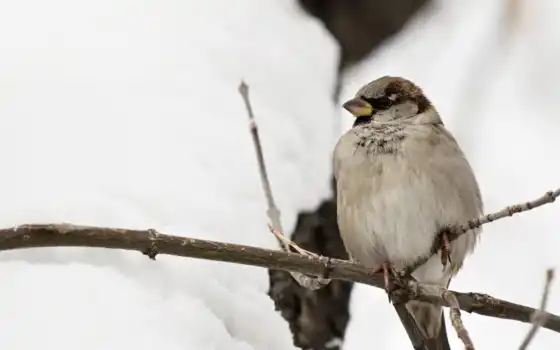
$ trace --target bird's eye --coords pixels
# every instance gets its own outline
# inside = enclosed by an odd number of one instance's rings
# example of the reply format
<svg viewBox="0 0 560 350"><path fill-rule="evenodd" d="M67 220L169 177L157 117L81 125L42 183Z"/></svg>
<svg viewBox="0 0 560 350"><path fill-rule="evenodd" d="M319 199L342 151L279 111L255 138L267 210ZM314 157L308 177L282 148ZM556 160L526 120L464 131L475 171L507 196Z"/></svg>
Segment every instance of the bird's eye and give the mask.
<svg viewBox="0 0 560 350"><path fill-rule="evenodd" d="M386 96L380 96L382 97L374 98L363 98L369 103L370 103L375 110L385 110L389 108L390 108L394 101L394 100Z"/></svg>

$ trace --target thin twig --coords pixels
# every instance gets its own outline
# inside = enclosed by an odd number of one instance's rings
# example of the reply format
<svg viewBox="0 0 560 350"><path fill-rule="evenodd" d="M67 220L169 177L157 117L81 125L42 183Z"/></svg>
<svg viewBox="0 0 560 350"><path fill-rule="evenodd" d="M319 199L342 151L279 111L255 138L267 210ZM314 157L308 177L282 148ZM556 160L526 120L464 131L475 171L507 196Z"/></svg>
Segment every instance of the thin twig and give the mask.
<svg viewBox="0 0 560 350"><path fill-rule="evenodd" d="M457 335L464 345L466 350L475 350L474 346L468 332L463 323L460 311L461 307L455 293L437 285L417 282L418 281L410 280L407 284L412 297L414 298L420 295L442 301L450 308L450 317L451 323L457 334Z"/></svg>
<svg viewBox="0 0 560 350"><path fill-rule="evenodd" d="M471 338L468 332L463 323L461 315L460 308L458 301L454 294L446 290L442 293L442 297L449 303L450 313L450 321L458 336L465 346L465 350L474 350L475 348Z"/></svg>
<svg viewBox="0 0 560 350"><path fill-rule="evenodd" d="M270 230L276 238L280 246L285 252L290 252L290 247L301 254L311 256L317 256L318 255L301 248L292 242L283 235L284 231L280 219L281 213L275 203L264 159L264 155L258 131L258 127L254 115L251 103L249 97L249 86L242 80L238 89L244 101L249 119L249 125L257 158L259 172L261 180L261 184L267 201L267 215L270 221ZM306 276L299 273L291 272L292 277L303 287L308 289L315 290L323 287L330 283L330 279L319 277Z"/></svg>
<svg viewBox="0 0 560 350"><path fill-rule="evenodd" d="M325 274L325 259L278 251L234 244L203 240L181 236L166 235L153 230L137 230L84 226L69 224L40 224L38 225L24 225L12 228L0 229L0 251L28 248L49 247L90 247L114 249L135 250L155 259L158 254L163 254L242 264L278 270L298 272L306 275L321 276ZM531 317L536 309L502 300L484 294L449 291L456 296L462 311L503 319L515 320L526 323L532 323ZM367 284L381 289L385 288L382 273L371 274L371 269L351 262L337 259L329 259L329 278ZM406 285L405 294L412 299L449 307L449 303L441 295L431 295L413 292L414 288ZM560 316L544 312L546 320L542 327L560 333Z"/></svg>
<svg viewBox="0 0 560 350"><path fill-rule="evenodd" d="M551 284L554 277L554 270L549 268L546 272L546 280L543 292L541 301L540 308L533 313L532 318L532 326L529 331L519 348L519 350L525 350L531 341L534 337L540 327L541 327L546 323L548 315L545 311L546 309Z"/></svg>
<svg viewBox="0 0 560 350"><path fill-rule="evenodd" d="M267 172L266 166L264 160L264 156L258 130L249 96L249 86L242 80L238 88L238 89L244 101L249 119L249 125L255 150L257 158L258 168L262 186L265 196L267 204L267 215L269 218L271 226L280 232L284 232L280 218L281 214L275 203ZM284 251L289 251L288 247L282 240L277 237L279 245L281 246Z"/></svg>
<svg viewBox="0 0 560 350"><path fill-rule="evenodd" d="M462 235L469 231L480 227L485 224L493 222L506 217L510 217L515 214L525 212L553 202L560 196L560 189L547 192L542 196L532 201L509 206L500 211L482 216L476 219L469 220L469 221L460 225L450 227L445 230L447 237L450 242L455 240ZM430 255L421 259L414 264L404 269L401 273L401 275L409 275L420 266L426 263L433 255L437 254L441 247L440 241L437 236L432 246Z"/></svg>
<svg viewBox="0 0 560 350"><path fill-rule="evenodd" d="M275 235L277 239L281 241L286 245L290 247L295 251L303 255L318 257L319 257L319 255L315 253L311 252L300 247L292 241L285 236L279 231L270 225L269 226L269 230Z"/></svg>

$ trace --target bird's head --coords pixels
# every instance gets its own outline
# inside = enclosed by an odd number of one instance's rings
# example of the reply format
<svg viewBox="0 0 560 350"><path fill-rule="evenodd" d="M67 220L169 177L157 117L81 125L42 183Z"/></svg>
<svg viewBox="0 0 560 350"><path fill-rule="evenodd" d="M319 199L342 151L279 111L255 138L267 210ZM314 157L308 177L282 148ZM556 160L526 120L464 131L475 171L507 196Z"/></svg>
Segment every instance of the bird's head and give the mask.
<svg viewBox="0 0 560 350"><path fill-rule="evenodd" d="M430 102L425 96L421 89L409 80L398 77L384 76L369 83L360 88L354 97L343 104L343 108L349 111L356 119L354 125L368 123L372 120L381 122L385 122L402 119L410 119L433 108Z"/></svg>

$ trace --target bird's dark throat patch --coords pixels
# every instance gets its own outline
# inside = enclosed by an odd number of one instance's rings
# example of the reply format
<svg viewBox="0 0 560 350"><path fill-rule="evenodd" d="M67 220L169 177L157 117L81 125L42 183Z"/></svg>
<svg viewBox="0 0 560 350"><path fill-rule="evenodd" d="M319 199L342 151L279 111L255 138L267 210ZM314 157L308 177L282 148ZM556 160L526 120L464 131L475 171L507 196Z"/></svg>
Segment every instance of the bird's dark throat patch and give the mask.
<svg viewBox="0 0 560 350"><path fill-rule="evenodd" d="M366 124L372 121L372 116L360 116L362 117L357 117L353 125L353 127L360 125Z"/></svg>

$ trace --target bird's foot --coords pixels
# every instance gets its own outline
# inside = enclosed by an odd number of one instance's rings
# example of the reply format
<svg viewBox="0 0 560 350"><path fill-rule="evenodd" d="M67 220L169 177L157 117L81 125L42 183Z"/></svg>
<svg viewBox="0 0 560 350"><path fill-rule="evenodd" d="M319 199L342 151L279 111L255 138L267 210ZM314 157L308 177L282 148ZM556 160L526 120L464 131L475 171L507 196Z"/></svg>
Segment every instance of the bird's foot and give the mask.
<svg viewBox="0 0 560 350"><path fill-rule="evenodd" d="M447 266L447 263L451 263L450 250L451 248L449 239L446 231L442 231L441 234L441 262L445 268L446 264Z"/></svg>
<svg viewBox="0 0 560 350"><path fill-rule="evenodd" d="M284 246L290 247L300 254L307 256L312 256L314 257L321 258L321 256L317 254L304 249L300 247L295 243L282 234L280 231L270 225L269 224L269 229Z"/></svg>
<svg viewBox="0 0 560 350"><path fill-rule="evenodd" d="M394 270L389 262L384 262L380 267L373 271L376 273L381 271L383 272L384 282L384 287L386 292L388 296L389 302L391 302L391 296L392 292L396 289L396 286L394 282L395 277L399 274Z"/></svg>

